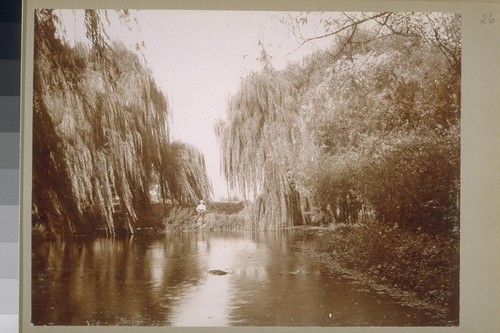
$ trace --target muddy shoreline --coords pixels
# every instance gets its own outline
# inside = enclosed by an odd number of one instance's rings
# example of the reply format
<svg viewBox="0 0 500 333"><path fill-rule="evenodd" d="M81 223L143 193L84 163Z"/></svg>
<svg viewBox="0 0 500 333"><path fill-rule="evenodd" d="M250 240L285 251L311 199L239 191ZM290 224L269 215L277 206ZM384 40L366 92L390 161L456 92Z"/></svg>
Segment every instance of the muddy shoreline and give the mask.
<svg viewBox="0 0 500 333"><path fill-rule="evenodd" d="M327 254L316 251L307 246L301 246L301 248L305 254L313 260L320 262L331 274L339 274L348 279L352 280L354 284L362 285L369 287L379 293L397 299L400 304L432 313L435 318L440 322L442 326L458 326L458 320L452 319L449 318L449 311L446 307L421 300L415 294L392 286L388 284L383 284L370 277L367 275L355 270L345 268Z"/></svg>

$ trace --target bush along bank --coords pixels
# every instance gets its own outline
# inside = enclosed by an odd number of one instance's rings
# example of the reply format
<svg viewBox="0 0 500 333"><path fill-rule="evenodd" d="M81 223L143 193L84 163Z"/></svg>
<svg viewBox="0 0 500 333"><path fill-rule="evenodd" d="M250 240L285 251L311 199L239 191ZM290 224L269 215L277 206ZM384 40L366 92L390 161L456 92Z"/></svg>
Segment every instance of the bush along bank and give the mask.
<svg viewBox="0 0 500 333"><path fill-rule="evenodd" d="M165 232L182 231L239 231L246 230L246 220L242 211L243 206L219 203L214 203L209 205L209 209L202 218L192 207L174 206L162 220Z"/></svg>
<svg viewBox="0 0 500 333"><path fill-rule="evenodd" d="M414 231L405 230L395 225L389 227L376 224L367 225L341 225L308 239L300 245L310 255L319 260L332 271L339 272L349 276L360 282L365 283L382 292L399 298L405 305L427 309L443 321L443 325L458 325L459 307L459 233L451 233L444 235L431 235L418 230Z"/></svg>

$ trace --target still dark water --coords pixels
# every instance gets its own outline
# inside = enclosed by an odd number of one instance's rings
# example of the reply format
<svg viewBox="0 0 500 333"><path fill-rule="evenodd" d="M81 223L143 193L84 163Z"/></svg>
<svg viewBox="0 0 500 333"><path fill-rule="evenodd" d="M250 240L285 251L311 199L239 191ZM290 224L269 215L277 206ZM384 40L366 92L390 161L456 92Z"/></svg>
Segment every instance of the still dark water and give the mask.
<svg viewBox="0 0 500 333"><path fill-rule="evenodd" d="M398 301L340 276L331 274L292 246L301 239L297 234L264 232L258 233L213 233L172 233L160 237L136 236L121 238L79 238L58 244L46 242L33 245L32 310L32 322L36 325L116 325L217 326L422 326L434 325L433 314L403 306ZM228 270L229 274L220 276L208 274L211 269Z"/></svg>

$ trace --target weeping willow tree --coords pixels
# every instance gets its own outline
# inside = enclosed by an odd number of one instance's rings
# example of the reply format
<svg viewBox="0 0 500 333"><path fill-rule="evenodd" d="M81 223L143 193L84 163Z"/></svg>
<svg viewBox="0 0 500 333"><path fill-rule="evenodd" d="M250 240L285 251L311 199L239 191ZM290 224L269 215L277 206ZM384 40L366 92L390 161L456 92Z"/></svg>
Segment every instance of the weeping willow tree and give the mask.
<svg viewBox="0 0 500 333"><path fill-rule="evenodd" d="M228 106L228 120L217 122L215 130L221 149L222 172L228 181L230 189L240 191L244 196L253 195L255 199L251 207L251 223L253 228L262 229L280 229L306 222L307 199L299 193L293 180L291 166L297 153L297 147L299 131L296 126L296 119L298 115L297 102L299 91L288 73L275 71L267 65L263 71L252 73L242 81L239 90L230 100Z"/></svg>
<svg viewBox="0 0 500 333"><path fill-rule="evenodd" d="M196 148L181 142L173 142L168 148L168 154L170 163L166 171L167 182L165 183L167 187L167 191L173 201L186 204L195 202L199 199L203 198L207 198L212 191L212 184L206 176L206 167L203 154Z"/></svg>
<svg viewBox="0 0 500 333"><path fill-rule="evenodd" d="M35 17L34 94L33 205L33 222L43 224L54 234L70 233L90 227L103 226L108 234L114 234L117 227L123 227L132 233L141 214L150 208L152 188L159 188L161 199L174 198L180 202L192 202L201 197L209 197L211 190L202 156L193 147L173 145L169 142L168 125L170 110L166 97L157 86L150 72L136 53L131 52L122 44L107 40L98 14L91 10L85 11L85 25L91 46L81 43L71 47L58 36L57 17L51 10L39 10ZM122 219L118 222L114 219L116 207L120 208Z"/></svg>

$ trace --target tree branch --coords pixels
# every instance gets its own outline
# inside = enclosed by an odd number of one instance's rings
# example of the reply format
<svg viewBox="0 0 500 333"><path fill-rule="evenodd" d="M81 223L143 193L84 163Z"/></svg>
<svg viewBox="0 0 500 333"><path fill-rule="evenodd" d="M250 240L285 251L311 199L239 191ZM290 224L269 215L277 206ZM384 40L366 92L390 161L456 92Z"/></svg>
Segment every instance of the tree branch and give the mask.
<svg viewBox="0 0 500 333"><path fill-rule="evenodd" d="M312 41L333 36L338 34L350 28L355 27L365 22L376 19L377 18L387 16L391 14L390 12L381 12L381 13L368 17L364 18L360 20L356 21L351 18L344 13L343 13L349 20L353 22L353 23L345 25L338 29L334 31L318 36L311 37L309 38L305 38L302 42L297 48L292 51L288 53L288 55L296 51L306 44Z"/></svg>

